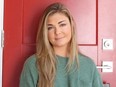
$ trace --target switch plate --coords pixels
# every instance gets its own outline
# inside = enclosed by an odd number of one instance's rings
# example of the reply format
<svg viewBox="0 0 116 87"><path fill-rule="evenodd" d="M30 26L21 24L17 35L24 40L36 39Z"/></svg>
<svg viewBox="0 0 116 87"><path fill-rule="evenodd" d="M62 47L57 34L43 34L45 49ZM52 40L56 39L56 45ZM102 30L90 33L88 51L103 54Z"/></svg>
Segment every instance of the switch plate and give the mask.
<svg viewBox="0 0 116 87"><path fill-rule="evenodd" d="M106 83L107 84L103 84L103 87L110 87L110 84Z"/></svg>
<svg viewBox="0 0 116 87"><path fill-rule="evenodd" d="M103 61L102 66L107 68L103 68L102 71L103 72L113 72L113 62L111 61Z"/></svg>
<svg viewBox="0 0 116 87"><path fill-rule="evenodd" d="M103 39L103 44L102 42L103 46L103 50L113 50L113 39Z"/></svg>

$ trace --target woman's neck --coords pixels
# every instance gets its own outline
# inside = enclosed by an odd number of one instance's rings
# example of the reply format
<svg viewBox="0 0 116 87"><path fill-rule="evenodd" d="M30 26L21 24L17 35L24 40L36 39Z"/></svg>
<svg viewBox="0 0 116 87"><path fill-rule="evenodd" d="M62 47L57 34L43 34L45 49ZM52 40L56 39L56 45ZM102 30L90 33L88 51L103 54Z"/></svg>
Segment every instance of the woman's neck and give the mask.
<svg viewBox="0 0 116 87"><path fill-rule="evenodd" d="M69 52L69 51L68 47L54 47L55 54L58 55L65 57L67 57Z"/></svg>

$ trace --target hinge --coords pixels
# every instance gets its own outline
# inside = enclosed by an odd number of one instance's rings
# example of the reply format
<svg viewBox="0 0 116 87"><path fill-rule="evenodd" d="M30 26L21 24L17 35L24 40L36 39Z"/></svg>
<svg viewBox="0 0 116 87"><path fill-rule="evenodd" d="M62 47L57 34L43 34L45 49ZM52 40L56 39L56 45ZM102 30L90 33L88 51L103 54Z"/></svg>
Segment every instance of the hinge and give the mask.
<svg viewBox="0 0 116 87"><path fill-rule="evenodd" d="M1 33L1 46L3 49L4 45L4 30L2 30Z"/></svg>

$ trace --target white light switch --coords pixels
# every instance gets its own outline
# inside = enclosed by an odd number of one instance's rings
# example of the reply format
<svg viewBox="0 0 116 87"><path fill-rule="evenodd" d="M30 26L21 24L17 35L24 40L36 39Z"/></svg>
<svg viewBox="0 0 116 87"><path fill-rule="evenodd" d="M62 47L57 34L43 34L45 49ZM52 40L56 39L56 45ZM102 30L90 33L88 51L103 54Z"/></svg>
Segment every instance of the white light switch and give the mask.
<svg viewBox="0 0 116 87"><path fill-rule="evenodd" d="M103 50L113 50L113 39L103 39L103 44L102 42L103 46Z"/></svg>

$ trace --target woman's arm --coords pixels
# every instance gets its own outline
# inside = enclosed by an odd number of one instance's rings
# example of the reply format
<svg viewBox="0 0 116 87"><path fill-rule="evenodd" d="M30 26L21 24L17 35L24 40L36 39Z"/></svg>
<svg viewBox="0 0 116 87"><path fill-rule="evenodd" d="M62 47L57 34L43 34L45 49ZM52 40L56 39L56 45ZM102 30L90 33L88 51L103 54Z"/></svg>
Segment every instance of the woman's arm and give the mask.
<svg viewBox="0 0 116 87"><path fill-rule="evenodd" d="M21 74L20 81L20 86L18 87L37 87L38 73L36 66L36 60L35 56L32 56L28 58L24 64L24 66Z"/></svg>
<svg viewBox="0 0 116 87"><path fill-rule="evenodd" d="M95 67L93 77L93 82L92 87L103 87L103 82L99 73L96 67L95 65Z"/></svg>

